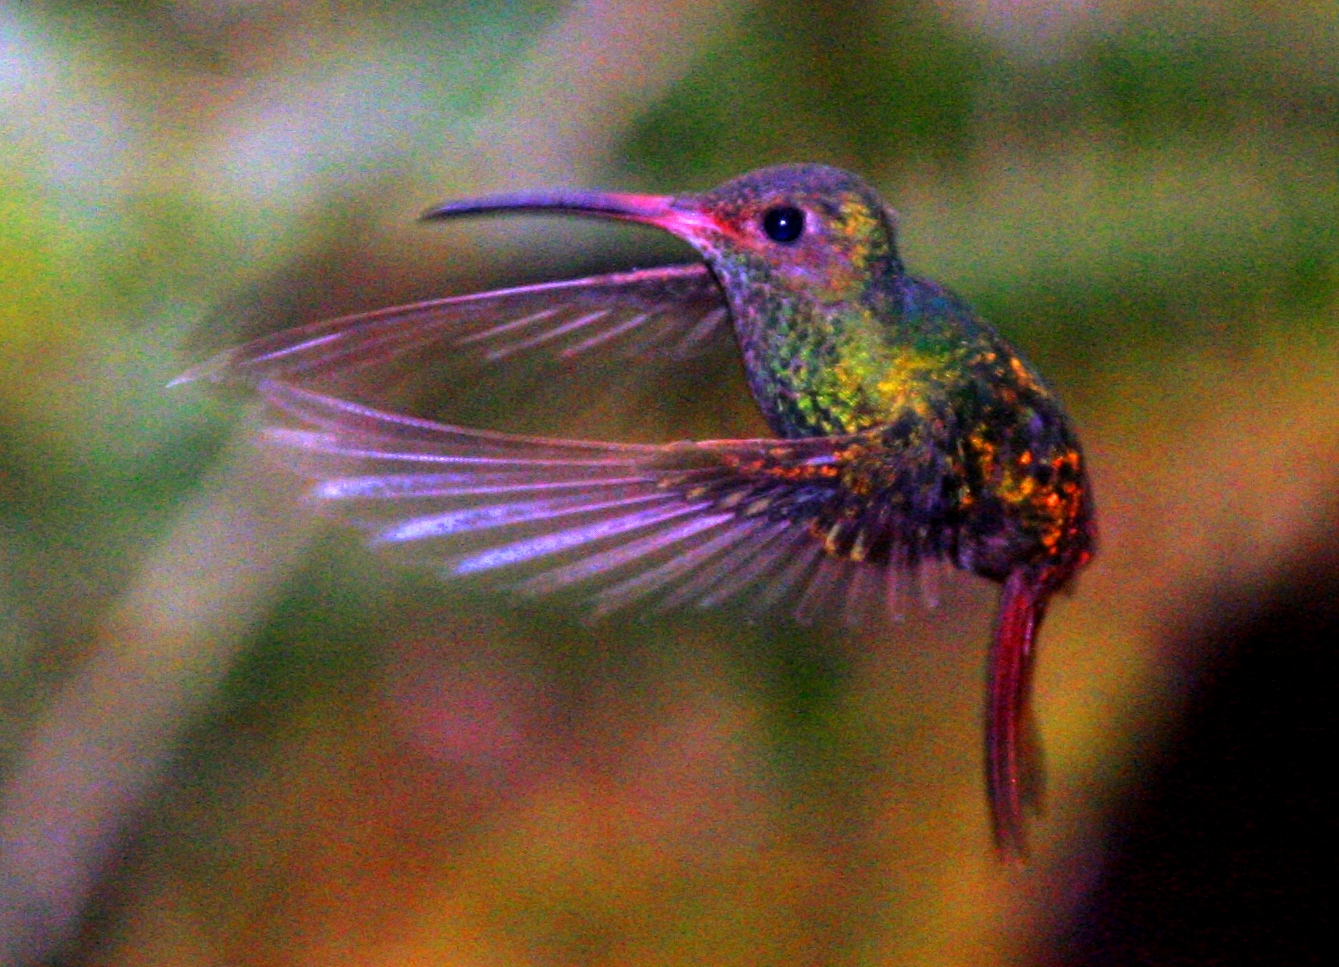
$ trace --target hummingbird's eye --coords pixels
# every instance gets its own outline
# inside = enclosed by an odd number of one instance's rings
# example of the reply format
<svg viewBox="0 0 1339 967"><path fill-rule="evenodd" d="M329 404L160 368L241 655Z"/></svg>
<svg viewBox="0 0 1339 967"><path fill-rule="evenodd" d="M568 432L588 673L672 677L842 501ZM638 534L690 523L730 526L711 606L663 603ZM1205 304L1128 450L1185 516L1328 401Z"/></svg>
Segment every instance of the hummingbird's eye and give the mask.
<svg viewBox="0 0 1339 967"><path fill-rule="evenodd" d="M777 206L766 211L762 219L762 226L766 235L775 242L786 244L796 241L804 231L805 223L805 213L799 208L792 206Z"/></svg>

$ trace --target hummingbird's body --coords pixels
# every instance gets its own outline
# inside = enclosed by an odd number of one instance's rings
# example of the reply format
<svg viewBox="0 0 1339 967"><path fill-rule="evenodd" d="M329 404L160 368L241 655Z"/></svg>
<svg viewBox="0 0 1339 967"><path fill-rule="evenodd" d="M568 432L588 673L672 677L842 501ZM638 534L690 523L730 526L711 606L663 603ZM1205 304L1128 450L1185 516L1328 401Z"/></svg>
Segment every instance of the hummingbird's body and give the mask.
<svg viewBox="0 0 1339 967"><path fill-rule="evenodd" d="M795 593L803 606L836 599L834 585L863 586L870 575L894 575L940 559L1005 585L991 659L987 717L987 768L997 840L1009 851L1023 849L1022 803L1030 789L1028 692L1035 634L1050 596L1091 556L1094 539L1091 499L1078 443L1054 397L1027 363L963 303L939 286L907 275L897 255L895 218L866 184L839 169L798 164L753 172L704 195L672 197L563 192L498 196L440 206L428 218L511 211L557 211L655 224L692 242L707 262L462 297L334 321L268 337L224 355L189 375L255 375L283 425L267 431L271 442L301 457L302 468L317 479L311 495L372 532L375 543L426 546L449 574L528 573L516 586L534 592L586 586L600 611L657 599L663 604L710 604L753 590L755 607ZM644 357L671 343L679 356L708 344L730 318L751 391L777 439L634 446L513 437L438 424L359 405L328 393L350 374L442 358L461 365L547 350L561 358L623 346Z"/></svg>
<svg viewBox="0 0 1339 967"><path fill-rule="evenodd" d="M959 567L1001 581L1022 562L1066 575L1090 549L1090 510L1080 451L1057 402L1029 366L963 303L938 285L907 275L895 249L895 218L868 187L847 173L813 165L748 174L694 201L711 218L701 249L725 293L752 392L771 428L783 438L856 435L836 456L842 495L814 524L829 553L877 563L914 564L925 558L947 558ZM783 258L748 230L779 205L801 212L810 234L789 242Z"/></svg>

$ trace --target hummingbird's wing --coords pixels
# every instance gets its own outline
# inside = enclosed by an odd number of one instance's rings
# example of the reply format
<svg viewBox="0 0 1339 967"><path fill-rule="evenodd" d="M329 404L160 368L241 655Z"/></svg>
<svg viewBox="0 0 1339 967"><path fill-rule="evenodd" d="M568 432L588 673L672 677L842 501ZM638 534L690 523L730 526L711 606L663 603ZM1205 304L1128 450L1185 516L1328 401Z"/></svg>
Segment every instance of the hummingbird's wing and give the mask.
<svg viewBox="0 0 1339 967"><path fill-rule="evenodd" d="M525 357L561 362L589 353L611 354L625 360L651 357L683 359L708 350L730 334L729 315L722 291L704 264L688 264L647 269L470 294L324 321L279 332L226 351L181 375L174 383L203 379L219 382L271 378L339 394L355 386L379 385L415 374L420 378L435 367L460 368Z"/></svg>
<svg viewBox="0 0 1339 967"><path fill-rule="evenodd" d="M296 470L314 481L307 496L321 509L362 529L373 543L430 564L448 576L484 575L526 593L543 594L571 589L585 595L596 613L620 610L637 602L662 606L711 605L749 592L749 604L759 611L789 601L804 613L861 610L883 600L885 568L827 554L823 535L843 496L839 479L851 437L693 442L651 445L555 440L480 431L394 414L277 381L264 380L259 387L272 412L261 437Z"/></svg>

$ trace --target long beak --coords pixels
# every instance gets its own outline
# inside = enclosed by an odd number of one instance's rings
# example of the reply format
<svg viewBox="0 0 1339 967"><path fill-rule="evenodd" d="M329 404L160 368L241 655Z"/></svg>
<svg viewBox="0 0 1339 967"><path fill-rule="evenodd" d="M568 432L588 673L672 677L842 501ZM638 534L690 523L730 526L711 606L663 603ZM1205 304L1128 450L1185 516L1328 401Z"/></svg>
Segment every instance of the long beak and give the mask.
<svg viewBox="0 0 1339 967"><path fill-rule="evenodd" d="M427 211L420 217L426 221L481 214L550 213L628 221L655 226L690 241L700 237L713 222L689 201L671 196L568 190L542 190L538 191L492 195L442 204Z"/></svg>

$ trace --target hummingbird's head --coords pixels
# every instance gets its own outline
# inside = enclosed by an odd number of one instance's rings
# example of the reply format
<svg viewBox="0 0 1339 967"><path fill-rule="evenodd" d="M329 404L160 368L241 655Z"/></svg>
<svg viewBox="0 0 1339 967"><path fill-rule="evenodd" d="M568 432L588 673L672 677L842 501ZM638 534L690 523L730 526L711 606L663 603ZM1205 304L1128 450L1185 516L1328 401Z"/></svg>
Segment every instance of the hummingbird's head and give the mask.
<svg viewBox="0 0 1339 967"><path fill-rule="evenodd" d="M671 207L684 213L681 223L669 218L663 226L687 239L703 254L727 284L732 280L775 285L829 303L858 300L876 281L903 271L895 247L896 217L866 183L848 172L822 165L786 165L755 170L703 194L675 199Z"/></svg>
<svg viewBox="0 0 1339 967"><path fill-rule="evenodd" d="M586 191L540 191L491 196L441 205L423 215L435 219L494 212L556 212L652 224L685 239L703 255L727 289L765 287L785 289L788 295L830 304L860 300L879 281L903 271L895 247L896 218L871 188L855 175L827 165L799 164L757 169L700 195L662 196Z"/></svg>

